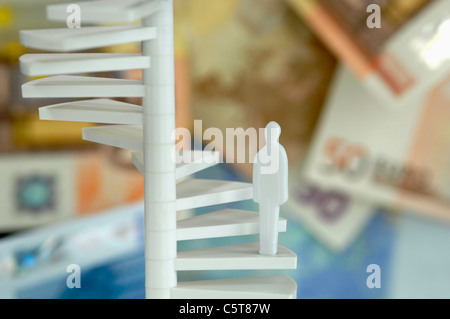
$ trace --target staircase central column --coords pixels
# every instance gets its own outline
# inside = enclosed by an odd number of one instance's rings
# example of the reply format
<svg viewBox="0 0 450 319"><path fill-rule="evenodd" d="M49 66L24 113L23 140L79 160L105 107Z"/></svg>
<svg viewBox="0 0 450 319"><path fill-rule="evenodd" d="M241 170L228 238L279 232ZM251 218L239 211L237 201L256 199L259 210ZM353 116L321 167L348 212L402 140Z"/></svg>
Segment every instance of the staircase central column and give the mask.
<svg viewBox="0 0 450 319"><path fill-rule="evenodd" d="M172 138L172 134L175 129L175 90L174 55L173 22L173 0L162 0L163 9L155 14L142 20L143 26L152 26L157 28L157 40L143 41L142 48L143 55L148 55L151 59L151 67L143 70L143 79L146 91L143 99L144 151L145 207L145 252L146 298L170 298L170 289L177 286L177 277L174 264L177 253L176 226L176 166L172 156L175 149L175 142Z"/></svg>

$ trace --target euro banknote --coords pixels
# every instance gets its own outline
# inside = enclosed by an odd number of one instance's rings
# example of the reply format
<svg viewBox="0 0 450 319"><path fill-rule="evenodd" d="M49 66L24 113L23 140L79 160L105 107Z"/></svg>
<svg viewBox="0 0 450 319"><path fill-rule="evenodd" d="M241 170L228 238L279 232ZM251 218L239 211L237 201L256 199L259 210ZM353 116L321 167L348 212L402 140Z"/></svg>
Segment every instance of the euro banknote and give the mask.
<svg viewBox="0 0 450 319"><path fill-rule="evenodd" d="M444 0L341 0L286 0L312 30L337 57L352 70L357 77L373 94L395 106L395 102L402 103L412 95L417 88L422 89L432 83L439 74L450 68L448 44L450 33L450 1Z"/></svg>
<svg viewBox="0 0 450 319"><path fill-rule="evenodd" d="M290 198L287 204L288 210L292 212L292 218L298 221L319 242L324 246L334 252L341 252L348 248L357 238L363 231L377 211L377 206L369 201L362 200L351 195L351 194L338 189L320 186L316 184L295 179L290 188Z"/></svg>
<svg viewBox="0 0 450 319"><path fill-rule="evenodd" d="M426 91L417 91L408 101L396 108L391 108L372 96L357 79L347 67L341 65L336 72L335 79L306 159L303 174L307 179L316 183L341 190L365 200L429 216L450 219L450 73Z"/></svg>
<svg viewBox="0 0 450 319"><path fill-rule="evenodd" d="M106 147L83 152L68 151L52 152L16 153L4 154L0 159L0 233L9 232L31 227L52 223L70 218L84 216L100 212L115 207L142 200L144 195L144 182L142 174L132 165L130 152Z"/></svg>

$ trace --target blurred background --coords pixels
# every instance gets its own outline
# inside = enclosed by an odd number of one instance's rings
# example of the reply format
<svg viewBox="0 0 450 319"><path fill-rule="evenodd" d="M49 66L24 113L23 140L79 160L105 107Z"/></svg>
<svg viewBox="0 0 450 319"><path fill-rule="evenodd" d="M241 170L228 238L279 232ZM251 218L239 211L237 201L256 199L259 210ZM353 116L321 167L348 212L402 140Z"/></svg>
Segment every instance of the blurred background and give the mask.
<svg viewBox="0 0 450 319"><path fill-rule="evenodd" d="M277 121L282 129L280 141L288 153L290 170L290 201L281 208L281 215L289 220L287 232L280 234L280 243L298 254L298 268L294 271L270 271L289 275L298 282L298 298L450 298L450 121L450 0L175 0L175 46L177 126L194 130L194 120L203 120L203 128L262 128L270 121ZM31 79L20 73L19 57L31 52L19 43L19 29L64 28L66 24L46 20L45 5L68 1L46 0L0 0L0 298L144 298L143 177L133 165L128 151L83 141L80 129L93 124L38 120L38 107L67 101L59 99L22 99L20 86ZM218 165L196 174L196 177L251 181L251 163ZM265 275L264 271L179 272L179 281ZM66 285L68 264L79 264L82 271L82 289L69 289ZM179 242L179 250L196 249L221 244L217 239ZM367 266L378 264L381 270L381 288L369 288ZM140 43L98 49L92 52L140 52ZM141 80L141 70L132 70L95 75ZM180 213L180 218L218 209L211 207ZM258 209L252 201L234 203L234 208ZM256 237L244 236L231 239L237 242L255 241ZM121 99L126 102L141 104L140 99ZM194 140L199 148L203 141Z"/></svg>

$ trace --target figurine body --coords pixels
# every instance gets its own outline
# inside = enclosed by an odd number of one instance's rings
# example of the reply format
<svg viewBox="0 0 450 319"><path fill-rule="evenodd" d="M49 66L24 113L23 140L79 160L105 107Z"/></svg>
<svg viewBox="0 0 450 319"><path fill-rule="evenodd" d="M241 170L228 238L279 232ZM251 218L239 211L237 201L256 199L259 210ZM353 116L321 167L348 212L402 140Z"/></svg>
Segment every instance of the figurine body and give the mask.
<svg viewBox="0 0 450 319"><path fill-rule="evenodd" d="M281 133L280 126L275 122L270 122L265 129L266 144L257 154L254 161L253 172L253 200L259 204L259 208L260 214L259 218L260 222L260 254L273 255L277 254L278 238L279 207L288 200L288 163L286 151L279 143L279 137Z"/></svg>

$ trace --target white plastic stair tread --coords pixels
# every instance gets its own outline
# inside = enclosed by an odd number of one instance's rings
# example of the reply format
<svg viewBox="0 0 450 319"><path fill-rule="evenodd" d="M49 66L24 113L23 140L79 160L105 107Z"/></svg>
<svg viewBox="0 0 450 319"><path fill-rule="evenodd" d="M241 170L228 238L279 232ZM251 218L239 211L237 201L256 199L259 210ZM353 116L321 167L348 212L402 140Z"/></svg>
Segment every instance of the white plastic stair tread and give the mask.
<svg viewBox="0 0 450 319"><path fill-rule="evenodd" d="M142 55L138 53L51 53L47 54L26 54L20 57L20 62L21 72L29 76L57 75L109 71L137 69L144 69L150 67L150 57Z"/></svg>
<svg viewBox="0 0 450 319"><path fill-rule="evenodd" d="M89 141L112 146L141 152L143 151L142 132L142 125L110 125L108 126L102 126L83 128L82 131L82 135L83 139Z"/></svg>
<svg viewBox="0 0 450 319"><path fill-rule="evenodd" d="M231 279L208 280L185 282L179 282L177 287L171 289L171 298L178 299L295 299L297 292L297 285L295 281L288 276L267 276L265 277L235 278Z"/></svg>
<svg viewBox="0 0 450 319"><path fill-rule="evenodd" d="M100 126L83 128L83 139L94 142L135 151L133 154L133 162L140 172L144 172L143 159L143 132L142 125L110 125L108 126ZM220 154L216 152L193 151L193 163L183 163L177 164L177 168L176 175L177 179L185 177L198 171L205 169L218 163Z"/></svg>
<svg viewBox="0 0 450 319"><path fill-rule="evenodd" d="M191 154L190 158L192 159L192 162L187 163L183 162L176 165L176 178L179 179L195 173L215 165L220 162L219 161L220 152L202 151L195 151L184 151ZM134 164L139 171L143 174L144 172L144 168L143 153L139 152L133 152L132 158Z"/></svg>
<svg viewBox="0 0 450 319"><path fill-rule="evenodd" d="M22 95L26 98L37 98L44 97L48 98L85 97L141 97L145 95L145 90L142 81L125 79L104 78L80 76L61 75L44 78L28 82L22 85Z"/></svg>
<svg viewBox="0 0 450 319"><path fill-rule="evenodd" d="M238 182L218 180L188 179L177 184L177 199L176 204L177 210L184 210L233 202L252 199L253 195L253 185L249 183Z"/></svg>
<svg viewBox="0 0 450 319"><path fill-rule="evenodd" d="M155 39L157 35L156 27L143 27L139 25L133 25L131 26L105 26L93 27L71 28L43 29L31 30L26 30L20 31L20 42L26 47L48 51L62 52L84 50L125 43L149 40Z"/></svg>
<svg viewBox="0 0 450 319"><path fill-rule="evenodd" d="M259 242L255 243L250 243L227 246L215 247L204 249L188 251L178 252L175 262L175 269L179 271L190 270L233 270L256 269L295 269L297 266L297 257L295 253L284 247L278 246L277 255L263 255L259 254Z"/></svg>
<svg viewBox="0 0 450 319"><path fill-rule="evenodd" d="M41 120L75 121L98 123L121 124L142 124L142 107L137 105L117 101L108 99L96 99L94 100L86 100L70 102L52 105L39 108L39 115Z"/></svg>
<svg viewBox="0 0 450 319"><path fill-rule="evenodd" d="M218 211L204 214L188 218L177 222L177 240L185 240L211 238L246 235L255 234L259 233L259 213L254 211L231 209L225 209ZM287 222L285 218L279 218L278 232L285 232L286 230Z"/></svg>
<svg viewBox="0 0 450 319"><path fill-rule="evenodd" d="M253 185L248 183L214 180L208 180L190 179L180 182L177 186L177 210L183 210L238 201L251 199L253 194ZM142 126L138 125L110 125L108 126L102 126L83 128L83 139L94 142L143 153L142 130Z"/></svg>
<svg viewBox="0 0 450 319"><path fill-rule="evenodd" d="M160 9L161 1L157 0L150 1L146 0L101 0L97 1L88 1L72 2L70 3L78 4L82 13L82 23L93 23L114 22L118 23L127 22L134 22L142 18L150 15L156 12ZM49 20L60 21L66 21L67 17L67 4L55 4L47 6L47 17Z"/></svg>

